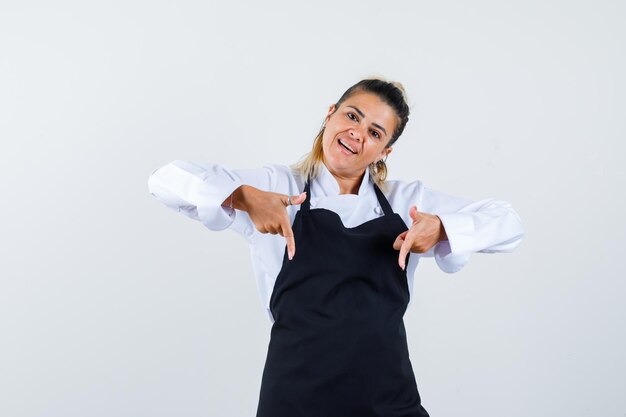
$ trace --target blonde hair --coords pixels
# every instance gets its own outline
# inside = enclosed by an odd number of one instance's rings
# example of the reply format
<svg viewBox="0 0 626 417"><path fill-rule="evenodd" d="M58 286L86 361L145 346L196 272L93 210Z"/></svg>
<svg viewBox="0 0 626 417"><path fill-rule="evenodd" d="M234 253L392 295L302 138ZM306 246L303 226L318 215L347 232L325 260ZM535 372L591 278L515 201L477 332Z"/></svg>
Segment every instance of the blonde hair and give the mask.
<svg viewBox="0 0 626 417"><path fill-rule="evenodd" d="M374 93L383 101L392 107L398 117L398 124L389 142L386 147L392 146L399 137L403 131L405 126L408 121L409 111L405 89L401 83L393 81L388 81L379 77L362 80L348 89L342 96L336 104L337 110L343 102L356 92L363 91ZM322 139L325 128L325 122L314 140L311 151L307 154L299 161L291 166L291 168L298 171L305 179L309 177L312 179L316 177L319 171L319 166L324 160ZM388 171L384 160L380 160L369 165L368 169L374 181L379 187L384 188Z"/></svg>

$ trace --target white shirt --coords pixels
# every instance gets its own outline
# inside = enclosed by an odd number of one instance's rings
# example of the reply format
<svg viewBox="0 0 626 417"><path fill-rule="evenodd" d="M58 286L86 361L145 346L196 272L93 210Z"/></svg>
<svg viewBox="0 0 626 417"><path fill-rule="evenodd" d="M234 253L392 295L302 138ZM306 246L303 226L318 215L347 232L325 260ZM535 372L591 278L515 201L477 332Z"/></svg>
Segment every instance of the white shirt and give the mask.
<svg viewBox="0 0 626 417"><path fill-rule="evenodd" d="M269 315L270 323L275 322L268 305L276 278L281 268L286 242L282 236L259 232L245 212L221 206L222 202L240 185L247 184L262 190L289 195L299 195L304 189L305 180L300 173L282 165L267 165L257 169L233 170L217 164L175 160L153 171L147 180L150 193L166 206L200 222L210 230L232 229L245 238L250 246L253 267L262 306ZM520 243L524 233L520 217L508 202L491 198L474 202L429 189L418 180L410 183L389 179L382 190L394 211L402 217L409 228L413 224L408 212L412 205L417 205L419 211L439 215L449 240L440 242L424 254L411 253L407 267L408 292L413 293L414 274L421 257L433 257L441 270L448 273L458 272L468 261L471 253L512 252ZM310 189L311 209L326 208L337 213L346 227L353 227L383 215L373 188L373 181L368 173L364 176L357 194L339 194L338 182L322 163L317 178L312 180ZM287 206L287 211L292 224L299 206Z"/></svg>

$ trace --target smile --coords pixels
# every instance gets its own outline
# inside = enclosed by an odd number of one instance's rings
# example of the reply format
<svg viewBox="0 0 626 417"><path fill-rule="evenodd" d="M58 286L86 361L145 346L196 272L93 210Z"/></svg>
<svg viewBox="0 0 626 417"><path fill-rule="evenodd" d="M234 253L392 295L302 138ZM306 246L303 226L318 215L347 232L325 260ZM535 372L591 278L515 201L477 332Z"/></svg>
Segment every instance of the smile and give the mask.
<svg viewBox="0 0 626 417"><path fill-rule="evenodd" d="M351 147L349 145L345 143L340 139L338 139L339 144L341 145L353 154L354 154L358 153Z"/></svg>

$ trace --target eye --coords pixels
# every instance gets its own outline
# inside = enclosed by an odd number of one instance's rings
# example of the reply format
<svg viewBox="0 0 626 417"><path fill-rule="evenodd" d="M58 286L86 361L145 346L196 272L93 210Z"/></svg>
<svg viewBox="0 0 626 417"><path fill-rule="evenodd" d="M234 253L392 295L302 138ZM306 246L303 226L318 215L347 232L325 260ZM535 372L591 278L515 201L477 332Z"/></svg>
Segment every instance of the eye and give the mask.
<svg viewBox="0 0 626 417"><path fill-rule="evenodd" d="M347 115L351 120L358 121L358 120L357 116L353 113L349 112Z"/></svg>
<svg viewBox="0 0 626 417"><path fill-rule="evenodd" d="M372 134L376 139L380 139L381 136L380 136L379 132L375 131L376 130L371 130Z"/></svg>

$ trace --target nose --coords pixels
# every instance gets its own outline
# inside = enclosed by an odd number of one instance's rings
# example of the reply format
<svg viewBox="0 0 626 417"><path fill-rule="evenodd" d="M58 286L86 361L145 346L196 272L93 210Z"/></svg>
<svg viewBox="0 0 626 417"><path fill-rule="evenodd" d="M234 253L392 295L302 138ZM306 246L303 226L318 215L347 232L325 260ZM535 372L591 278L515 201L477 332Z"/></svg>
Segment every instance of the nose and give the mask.
<svg viewBox="0 0 626 417"><path fill-rule="evenodd" d="M362 138L362 133L359 129L351 128L349 132L350 137L355 140L360 141Z"/></svg>

